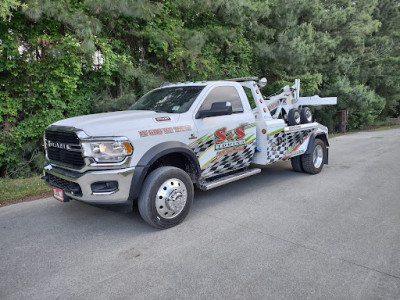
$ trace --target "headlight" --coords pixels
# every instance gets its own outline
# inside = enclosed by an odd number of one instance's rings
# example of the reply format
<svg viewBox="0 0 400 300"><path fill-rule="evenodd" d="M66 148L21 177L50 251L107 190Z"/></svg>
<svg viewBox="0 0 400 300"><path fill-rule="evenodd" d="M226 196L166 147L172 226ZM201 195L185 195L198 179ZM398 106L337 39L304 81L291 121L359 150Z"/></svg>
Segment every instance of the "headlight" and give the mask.
<svg viewBox="0 0 400 300"><path fill-rule="evenodd" d="M94 158L96 162L101 163L114 163L123 161L126 157L132 154L133 148L128 139L123 137L117 138L103 138L98 140L84 141L82 142L82 146L83 152L85 157L90 157Z"/></svg>

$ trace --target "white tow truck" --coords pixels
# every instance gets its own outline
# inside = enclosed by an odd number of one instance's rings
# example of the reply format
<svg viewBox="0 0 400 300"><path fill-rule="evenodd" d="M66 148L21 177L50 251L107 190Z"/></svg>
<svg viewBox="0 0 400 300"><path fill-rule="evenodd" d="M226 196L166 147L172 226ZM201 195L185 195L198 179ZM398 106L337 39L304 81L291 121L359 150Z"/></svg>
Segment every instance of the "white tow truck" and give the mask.
<svg viewBox="0 0 400 300"><path fill-rule="evenodd" d="M58 121L46 129L44 139L48 163L44 170L44 179L53 189L54 198L64 202L74 199L95 205L123 206L132 209L136 201L141 215L146 222L157 228L169 228L181 222L189 212L194 196L194 186L205 191L261 172L259 165L267 165L280 160L290 160L294 171L318 174L328 162L328 129L313 120L309 105L336 105L336 98L299 97L300 80L291 87L285 85L280 94L265 99L259 90L266 84L266 78L241 78L229 80L178 83L174 84L166 83L145 95L125 111L87 115Z"/></svg>

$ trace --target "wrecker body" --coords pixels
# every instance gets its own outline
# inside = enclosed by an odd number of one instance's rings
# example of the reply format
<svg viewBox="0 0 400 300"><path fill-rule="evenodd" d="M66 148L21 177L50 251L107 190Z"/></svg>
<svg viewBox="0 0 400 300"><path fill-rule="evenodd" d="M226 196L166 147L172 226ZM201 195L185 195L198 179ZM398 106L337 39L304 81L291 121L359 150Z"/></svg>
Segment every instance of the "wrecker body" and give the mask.
<svg viewBox="0 0 400 300"><path fill-rule="evenodd" d="M290 160L295 171L317 174L328 161L328 129L313 120L309 105L336 105L336 98L299 97L300 81L296 80L292 87L285 86L280 94L265 98L260 90L266 83L266 79L240 78L230 80L166 84L146 94L126 111L88 115L61 120L49 126L46 130L44 139L48 164L44 169L44 179L53 189L55 199L65 202L73 199L96 205L116 205L132 208L136 202L141 215L146 222L157 228L169 228L181 222L188 214L194 195L194 185L205 191L258 173L261 167L280 160Z"/></svg>

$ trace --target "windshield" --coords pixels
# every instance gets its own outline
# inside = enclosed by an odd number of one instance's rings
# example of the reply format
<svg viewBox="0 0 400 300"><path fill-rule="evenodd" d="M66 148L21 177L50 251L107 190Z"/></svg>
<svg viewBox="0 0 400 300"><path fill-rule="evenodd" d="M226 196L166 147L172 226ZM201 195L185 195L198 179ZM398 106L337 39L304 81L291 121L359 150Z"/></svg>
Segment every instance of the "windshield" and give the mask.
<svg viewBox="0 0 400 300"><path fill-rule="evenodd" d="M174 87L157 89L150 92L142 97L129 108L131 110L150 110L158 112L178 113L182 113L187 111L205 86L186 86L184 87Z"/></svg>

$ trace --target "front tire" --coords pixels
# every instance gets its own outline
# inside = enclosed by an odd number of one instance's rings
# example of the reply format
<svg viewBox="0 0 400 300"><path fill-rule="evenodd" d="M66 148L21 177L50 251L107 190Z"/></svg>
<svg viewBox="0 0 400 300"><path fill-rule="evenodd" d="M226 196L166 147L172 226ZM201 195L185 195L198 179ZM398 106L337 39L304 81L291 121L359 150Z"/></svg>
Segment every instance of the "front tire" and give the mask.
<svg viewBox="0 0 400 300"><path fill-rule="evenodd" d="M309 154L303 154L301 157L302 166L304 170L304 172L311 174L316 174L320 173L323 167L325 160L326 152L326 148L325 144L323 140L316 138L318 139L315 139L313 147L313 151Z"/></svg>
<svg viewBox="0 0 400 300"><path fill-rule="evenodd" d="M177 225L183 221L187 215L193 202L194 192L193 184L188 174L179 168L173 167L160 167L150 173L144 182L138 201L138 208L141 215L145 222L156 228L162 229L166 229Z"/></svg>

